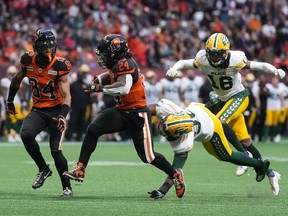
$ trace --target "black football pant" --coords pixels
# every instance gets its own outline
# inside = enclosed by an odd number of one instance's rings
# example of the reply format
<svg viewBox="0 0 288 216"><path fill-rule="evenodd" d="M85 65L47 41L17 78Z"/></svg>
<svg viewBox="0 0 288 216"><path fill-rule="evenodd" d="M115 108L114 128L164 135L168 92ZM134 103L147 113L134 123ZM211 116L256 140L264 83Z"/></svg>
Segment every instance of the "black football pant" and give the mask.
<svg viewBox="0 0 288 216"><path fill-rule="evenodd" d="M48 168L46 162L41 153L39 145L35 139L36 136L48 126L50 134L49 142L50 146L51 154L54 160L56 168L60 177L63 189L67 188L65 187L71 188L69 180L62 176L62 173L68 170L68 166L67 161L62 152L62 141L64 132L62 133L57 130L57 122L51 119L53 117L57 117L60 110L60 106L44 109L33 109L28 115L23 122L22 127L20 132L22 141L23 141L26 150L35 162L39 169L40 172Z"/></svg>
<svg viewBox="0 0 288 216"><path fill-rule="evenodd" d="M98 139L101 135L111 133L119 132L127 129L130 131L134 146L139 157L144 163L150 163L163 171L168 175L172 177L175 171L171 164L169 163L163 155L154 151L151 129L151 115L148 106L142 109L126 111L123 111L114 106L113 108L109 108L102 111L99 114L90 124L87 129L87 133L83 141L79 158L80 163L81 161L86 167L91 155L96 148Z"/></svg>

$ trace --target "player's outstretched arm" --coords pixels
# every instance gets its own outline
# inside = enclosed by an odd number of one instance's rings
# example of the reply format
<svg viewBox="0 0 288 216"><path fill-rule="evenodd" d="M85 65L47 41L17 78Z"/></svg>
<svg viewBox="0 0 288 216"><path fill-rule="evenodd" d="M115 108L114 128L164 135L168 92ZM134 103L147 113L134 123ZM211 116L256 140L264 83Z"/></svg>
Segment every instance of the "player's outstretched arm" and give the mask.
<svg viewBox="0 0 288 216"><path fill-rule="evenodd" d="M272 65L268 63L264 62L248 61L246 67L247 68L249 68L253 70L266 72L267 73L273 74L281 79L283 79L285 77L286 73L284 70L280 69L278 69Z"/></svg>
<svg viewBox="0 0 288 216"><path fill-rule="evenodd" d="M194 59L190 59L188 60L180 60L175 63L166 73L166 76L171 77L176 77L180 70L191 69L195 69L194 64Z"/></svg>

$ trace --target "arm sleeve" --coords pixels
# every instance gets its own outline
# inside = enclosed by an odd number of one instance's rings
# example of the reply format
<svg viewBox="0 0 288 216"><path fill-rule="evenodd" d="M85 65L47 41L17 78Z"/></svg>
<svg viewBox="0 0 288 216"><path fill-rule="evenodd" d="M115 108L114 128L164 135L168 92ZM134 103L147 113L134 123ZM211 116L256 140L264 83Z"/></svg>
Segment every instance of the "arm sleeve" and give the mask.
<svg viewBox="0 0 288 216"><path fill-rule="evenodd" d="M259 71L263 71L267 73L275 74L275 71L278 69L276 68L272 65L268 63L262 62L250 61L250 69Z"/></svg>
<svg viewBox="0 0 288 216"><path fill-rule="evenodd" d="M189 69L195 69L194 64L195 59L189 59L187 60L180 60L176 62L172 68L176 70Z"/></svg>
<svg viewBox="0 0 288 216"><path fill-rule="evenodd" d="M105 86L103 86L103 93L107 94L108 95L115 96L113 97L117 96L124 95L128 94L132 86L133 82L131 74L127 74L125 75L126 79L126 84L123 86L122 86L115 88L105 88Z"/></svg>

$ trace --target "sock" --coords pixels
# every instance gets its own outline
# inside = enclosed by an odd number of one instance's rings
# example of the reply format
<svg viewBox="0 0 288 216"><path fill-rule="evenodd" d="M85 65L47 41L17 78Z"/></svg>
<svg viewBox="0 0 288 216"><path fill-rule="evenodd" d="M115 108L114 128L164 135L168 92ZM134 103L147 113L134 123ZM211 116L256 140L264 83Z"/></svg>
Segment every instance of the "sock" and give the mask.
<svg viewBox="0 0 288 216"><path fill-rule="evenodd" d="M253 158L257 159L261 159L262 157L260 153L256 147L251 143L251 145L250 146L246 148L253 156Z"/></svg>
<svg viewBox="0 0 288 216"><path fill-rule="evenodd" d="M174 156L172 166L175 168L183 168L184 165L188 156L188 152L183 152L185 153L175 153ZM164 194L166 194L169 190L174 184L174 183L170 177L168 176L165 180L161 187L158 190L162 192Z"/></svg>
<svg viewBox="0 0 288 216"><path fill-rule="evenodd" d="M167 177L165 181L162 186L158 189L160 191L164 194L166 194L169 190L174 184L171 178Z"/></svg>
<svg viewBox="0 0 288 216"><path fill-rule="evenodd" d="M266 174L269 178L273 178L275 175L273 171L271 170L273 169L268 169L266 173Z"/></svg>
<svg viewBox="0 0 288 216"><path fill-rule="evenodd" d="M223 128L225 135L227 139L234 147L237 151L244 152L245 150L242 144L238 139L236 135L229 125L225 123L222 123Z"/></svg>
<svg viewBox="0 0 288 216"><path fill-rule="evenodd" d="M184 165L188 156L188 152L184 152L186 153L181 153L179 154L175 153L174 156L172 166L175 168L183 168Z"/></svg>
<svg viewBox="0 0 288 216"><path fill-rule="evenodd" d="M241 165L253 167L256 167L260 165L260 161L253 158L248 157L243 154L242 152L232 151L232 155L231 156L227 161L237 165Z"/></svg>

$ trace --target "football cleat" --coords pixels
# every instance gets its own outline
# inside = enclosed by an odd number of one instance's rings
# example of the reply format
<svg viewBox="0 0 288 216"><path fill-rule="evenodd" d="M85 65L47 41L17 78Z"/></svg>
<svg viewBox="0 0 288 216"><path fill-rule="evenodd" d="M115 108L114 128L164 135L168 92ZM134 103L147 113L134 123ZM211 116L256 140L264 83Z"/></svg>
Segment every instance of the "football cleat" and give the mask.
<svg viewBox="0 0 288 216"><path fill-rule="evenodd" d="M280 192L279 181L281 179L281 175L277 172L273 171L269 174L269 181L272 191L272 195L276 196L279 195Z"/></svg>
<svg viewBox="0 0 288 216"><path fill-rule="evenodd" d="M265 177L266 176L266 172L270 165L270 161L268 160L263 160L265 161L260 160L261 165L258 167L256 167L254 168L256 173L256 180L257 182L261 182Z"/></svg>
<svg viewBox="0 0 288 216"><path fill-rule="evenodd" d="M184 195L186 191L186 185L184 179L184 174L182 170L183 169L177 168L175 171L175 172L172 179L174 183L175 188L177 197L180 198L182 198Z"/></svg>
<svg viewBox="0 0 288 216"><path fill-rule="evenodd" d="M32 184L32 188L34 189L41 188L39 187L43 186L44 183L46 179L47 178L52 175L52 172L48 166L48 169L40 171L39 169L39 173L38 171L37 175L35 182Z"/></svg>
<svg viewBox="0 0 288 216"><path fill-rule="evenodd" d="M238 166L236 171L236 175L238 176L242 176L244 174L248 171L248 166ZM245 151L244 153L245 155L250 157L251 159L253 157L251 153L249 151Z"/></svg>
<svg viewBox="0 0 288 216"><path fill-rule="evenodd" d="M248 166L238 166L236 171L236 175L238 176L242 176L244 174L248 171Z"/></svg>
<svg viewBox="0 0 288 216"><path fill-rule="evenodd" d="M66 197L73 197L73 193L72 189L71 189L67 187L63 190L63 191L61 195L59 196Z"/></svg>
<svg viewBox="0 0 288 216"><path fill-rule="evenodd" d="M150 192L147 193L150 194L150 198L153 198L155 200L161 198L163 198L164 197L166 193L160 190L154 190Z"/></svg>
<svg viewBox="0 0 288 216"><path fill-rule="evenodd" d="M79 182L83 182L83 181L85 177L85 168L81 162L78 162L75 168L71 171L65 171L62 175L72 180L79 181Z"/></svg>

